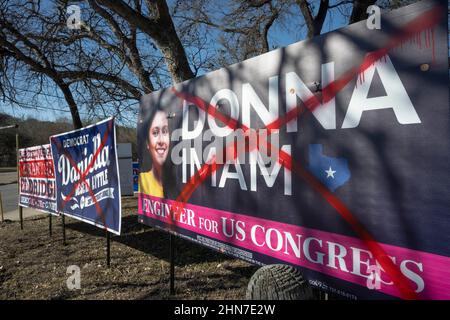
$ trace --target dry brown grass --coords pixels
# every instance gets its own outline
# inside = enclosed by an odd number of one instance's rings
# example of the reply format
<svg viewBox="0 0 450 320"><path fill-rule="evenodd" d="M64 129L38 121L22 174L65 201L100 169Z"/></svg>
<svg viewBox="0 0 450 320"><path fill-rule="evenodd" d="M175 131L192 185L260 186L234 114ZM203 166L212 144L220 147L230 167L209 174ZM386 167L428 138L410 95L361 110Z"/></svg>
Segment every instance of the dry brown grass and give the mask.
<svg viewBox="0 0 450 320"><path fill-rule="evenodd" d="M111 268L106 268L106 243L104 231L80 221L66 218L67 246L62 245L62 232L60 218L53 218L53 237L48 235L48 217L43 215L25 220L23 232L18 222L6 222L0 225L0 299L185 299L244 299L247 282L257 268L245 262L217 253L188 241L179 238L175 240L176 247L175 296L169 296L169 235L162 231L139 224L136 215L136 199L130 198L123 201L122 235L113 237L111 248ZM66 281L69 276L66 272L69 265L78 265L81 269L81 290L67 290Z"/></svg>

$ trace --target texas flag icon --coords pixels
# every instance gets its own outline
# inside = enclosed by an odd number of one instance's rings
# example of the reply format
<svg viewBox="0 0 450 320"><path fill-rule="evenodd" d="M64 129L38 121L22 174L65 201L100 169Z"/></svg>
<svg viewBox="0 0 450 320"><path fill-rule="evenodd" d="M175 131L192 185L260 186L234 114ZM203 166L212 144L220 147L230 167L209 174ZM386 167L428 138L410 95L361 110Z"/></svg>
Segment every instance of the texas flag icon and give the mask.
<svg viewBox="0 0 450 320"><path fill-rule="evenodd" d="M323 155L323 146L320 144L309 144L309 164L308 168L312 174L324 184L329 190L333 192L339 187L346 183L350 178L351 174L348 165L348 161L344 158L340 157L336 158Z"/></svg>

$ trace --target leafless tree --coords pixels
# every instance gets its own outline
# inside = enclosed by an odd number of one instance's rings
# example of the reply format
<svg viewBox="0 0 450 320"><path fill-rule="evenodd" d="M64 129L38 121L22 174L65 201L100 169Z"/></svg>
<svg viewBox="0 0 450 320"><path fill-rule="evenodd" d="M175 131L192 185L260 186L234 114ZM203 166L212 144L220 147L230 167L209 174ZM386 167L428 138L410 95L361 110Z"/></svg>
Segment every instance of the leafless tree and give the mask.
<svg viewBox="0 0 450 320"><path fill-rule="evenodd" d="M0 9L0 50L2 65L0 87L3 97L20 105L20 101L16 100L17 93L16 84L20 82L24 84L32 82L37 82L41 89L44 82L44 76L53 81L59 88L63 94L70 109L72 116L74 127L81 127L82 125L77 106L72 93L67 82L63 77L58 74L56 65L52 58L57 52L50 51L49 47L38 41L34 41L29 35L30 31L35 27L35 21L32 15L27 15L34 7L26 3L13 3L6 1L2 1Z"/></svg>
<svg viewBox="0 0 450 320"><path fill-rule="evenodd" d="M312 38L315 36L320 35L324 22L330 6L329 0L321 0L319 6L317 14L313 13L312 1L300 0L296 0L297 5L299 6L305 20L308 30L307 37Z"/></svg>
<svg viewBox="0 0 450 320"><path fill-rule="evenodd" d="M197 29L217 40L221 47L217 50L215 66L219 67L240 61L265 52L277 47L276 41L270 41L269 31L276 25L285 32L293 33L306 27L307 39L321 34L326 18L331 19L330 14L335 9L341 15L348 11L347 19L352 15L352 23L365 18L367 7L375 2L374 0L287 0L230 0L225 2L217 0L193 0L188 2L179 0L174 7L173 18L180 20L179 27L185 29Z"/></svg>
<svg viewBox="0 0 450 320"><path fill-rule="evenodd" d="M6 101L23 106L39 102L35 98L41 94L63 99L69 107L75 128L81 126L80 108L88 111L91 116L115 114L125 117L124 112L136 113L137 102L141 95L193 77L200 73L237 62L268 51L277 46L277 42L270 39L270 31L275 25L289 32L305 28L309 38L320 34L329 14L335 9L345 9L350 23L366 18L366 8L376 0L247 0L198 0L173 2L171 7L163 0L87 0L79 3L83 12L81 29L72 29L67 26L67 7L73 3L68 0L49 2L18 0L0 0L0 96Z"/></svg>
<svg viewBox="0 0 450 320"><path fill-rule="evenodd" d="M183 81L195 77L192 71L184 48L177 33L167 4L165 0L145 0L146 10L137 9L132 7L124 1L120 0L96 0L97 3L109 9L127 21L133 27L138 28L149 36L154 40L158 48L162 52L168 68L175 82Z"/></svg>
<svg viewBox="0 0 450 320"><path fill-rule="evenodd" d="M131 99L138 99L142 93L139 86L123 76L124 62L115 57L116 51L100 50L100 45L92 46L85 40L94 33L94 29L74 33L67 28L65 6L46 7L39 2L15 1L2 1L0 8L0 44L1 62L3 67L0 73L0 86L2 95L5 100L21 105L27 104L20 99L21 95L17 88L34 88L34 94L40 94L52 87L49 80L58 87L71 111L74 127L78 128L82 126L78 103L95 106L114 101L123 101ZM26 93L25 100L29 99L30 95ZM93 14L91 20L95 18Z"/></svg>

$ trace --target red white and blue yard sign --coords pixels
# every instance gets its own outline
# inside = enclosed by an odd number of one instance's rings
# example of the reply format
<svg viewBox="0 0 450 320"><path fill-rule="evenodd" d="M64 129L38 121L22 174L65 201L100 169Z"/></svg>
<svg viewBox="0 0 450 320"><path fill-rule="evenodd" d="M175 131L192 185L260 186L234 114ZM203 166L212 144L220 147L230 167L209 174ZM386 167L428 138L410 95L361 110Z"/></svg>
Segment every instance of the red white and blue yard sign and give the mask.
<svg viewBox="0 0 450 320"><path fill-rule="evenodd" d="M110 118L91 126L50 137L53 156L57 189L57 209L63 214L89 223L105 229L116 234L120 234L121 228L121 194L119 180L114 118Z"/></svg>
<svg viewBox="0 0 450 320"><path fill-rule="evenodd" d="M50 214L58 215L56 204L56 187L52 154L50 144L19 149L19 205L25 207L36 209Z"/></svg>

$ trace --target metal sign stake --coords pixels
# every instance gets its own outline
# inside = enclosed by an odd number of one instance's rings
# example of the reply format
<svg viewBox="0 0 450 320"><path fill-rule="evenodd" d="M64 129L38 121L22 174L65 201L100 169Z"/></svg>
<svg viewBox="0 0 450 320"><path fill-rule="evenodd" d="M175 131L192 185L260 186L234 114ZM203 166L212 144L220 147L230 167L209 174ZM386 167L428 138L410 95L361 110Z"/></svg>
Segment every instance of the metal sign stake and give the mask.
<svg viewBox="0 0 450 320"><path fill-rule="evenodd" d="M106 231L106 236L107 248L106 248L107 250L106 261L108 269L110 266L110 243L111 241L110 236L110 232Z"/></svg>
<svg viewBox="0 0 450 320"><path fill-rule="evenodd" d="M1 220L2 224L4 222L4 218L3 207L2 200L1 191L0 194L0 204Z"/></svg>
<svg viewBox="0 0 450 320"><path fill-rule="evenodd" d="M19 161L19 135L20 134L16 133L16 147L17 173L17 178L18 192L19 197L20 195L20 177L19 168L20 170ZM23 230L23 215L22 208L19 203L18 207L19 211L19 215L20 223L21 230Z"/></svg>
<svg viewBox="0 0 450 320"><path fill-rule="evenodd" d="M23 229L23 210L21 206L19 206L19 211L20 227L22 231Z"/></svg>
<svg viewBox="0 0 450 320"><path fill-rule="evenodd" d="M62 215L62 225L63 241L63 245L66 246L66 237L65 222L65 215Z"/></svg>
<svg viewBox="0 0 450 320"><path fill-rule="evenodd" d="M170 249L170 295L174 295L175 293L174 285L175 279L175 273L174 250L174 237L171 233L169 236L170 237L169 241Z"/></svg>
<svg viewBox="0 0 450 320"><path fill-rule="evenodd" d="M49 218L49 235L51 238L52 234L52 216L50 213Z"/></svg>

